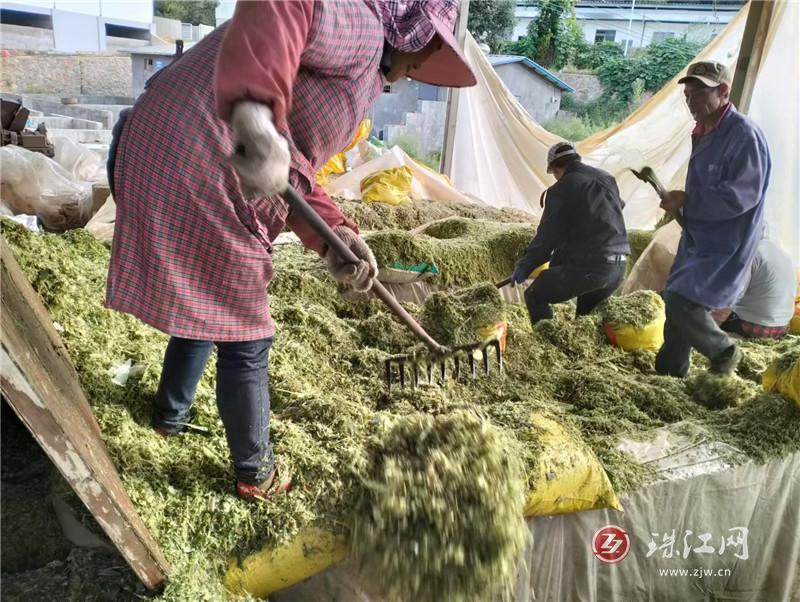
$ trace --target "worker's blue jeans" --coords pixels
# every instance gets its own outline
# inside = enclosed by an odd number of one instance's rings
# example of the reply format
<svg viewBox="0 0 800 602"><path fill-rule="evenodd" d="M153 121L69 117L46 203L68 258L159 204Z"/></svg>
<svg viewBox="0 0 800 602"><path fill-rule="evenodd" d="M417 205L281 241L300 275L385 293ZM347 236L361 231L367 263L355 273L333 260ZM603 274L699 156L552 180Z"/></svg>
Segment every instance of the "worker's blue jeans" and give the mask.
<svg viewBox="0 0 800 602"><path fill-rule="evenodd" d="M258 485L265 481L273 470L274 459L269 439L268 353L272 343L272 338L241 342L218 342L216 398L238 480L253 485ZM197 386L215 343L172 337L167 346L161 378L156 397L152 425L172 435L181 432L190 420L190 412Z"/></svg>

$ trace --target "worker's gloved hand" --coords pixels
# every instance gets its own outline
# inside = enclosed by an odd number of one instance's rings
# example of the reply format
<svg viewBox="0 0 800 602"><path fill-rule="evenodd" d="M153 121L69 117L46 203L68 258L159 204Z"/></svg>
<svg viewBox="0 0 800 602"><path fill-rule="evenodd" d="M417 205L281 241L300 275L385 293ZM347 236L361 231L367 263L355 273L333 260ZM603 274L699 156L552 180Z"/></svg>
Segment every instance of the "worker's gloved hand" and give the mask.
<svg viewBox="0 0 800 602"><path fill-rule="evenodd" d="M531 271L521 265L517 265L514 270L511 277L511 282L514 287L524 282L528 277Z"/></svg>
<svg viewBox="0 0 800 602"><path fill-rule="evenodd" d="M374 255L362 237L345 225L341 225L335 228L335 232L361 261L357 265L345 261L332 249L327 249L325 255L326 262L329 270L336 280L351 287L358 292L366 292L371 288L373 281L377 274L377 265Z"/></svg>
<svg viewBox="0 0 800 602"><path fill-rule="evenodd" d="M234 150L231 160L240 180L240 184L245 197L250 198L268 197L283 192L288 184L290 154L287 140L278 133L273 122L272 110L264 104L247 101L242 101L235 105L232 116L232 123Z"/></svg>
<svg viewBox="0 0 800 602"><path fill-rule="evenodd" d="M666 211L672 213L677 213L685 204L687 199L687 195L684 191L672 190L667 193L660 203L660 207Z"/></svg>

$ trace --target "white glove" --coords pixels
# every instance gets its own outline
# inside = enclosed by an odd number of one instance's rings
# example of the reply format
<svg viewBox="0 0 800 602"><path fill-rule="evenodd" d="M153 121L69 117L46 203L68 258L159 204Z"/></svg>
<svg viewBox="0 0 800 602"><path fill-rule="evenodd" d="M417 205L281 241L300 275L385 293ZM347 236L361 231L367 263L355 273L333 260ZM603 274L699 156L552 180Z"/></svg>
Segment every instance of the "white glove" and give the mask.
<svg viewBox="0 0 800 602"><path fill-rule="evenodd" d="M268 106L255 102L243 101L235 105L232 116L232 124L234 148L232 163L239 177L242 190L247 198L258 198L269 197L284 191L288 184L290 156L287 140L278 133L274 125L272 113Z"/></svg>
<svg viewBox="0 0 800 602"><path fill-rule="evenodd" d="M334 231L360 260L360 264L354 264L344 261L332 248L326 251L325 257L328 269L337 281L349 286L357 292L367 292L372 286L373 281L377 274L377 265L374 255L362 237L346 226L340 224Z"/></svg>

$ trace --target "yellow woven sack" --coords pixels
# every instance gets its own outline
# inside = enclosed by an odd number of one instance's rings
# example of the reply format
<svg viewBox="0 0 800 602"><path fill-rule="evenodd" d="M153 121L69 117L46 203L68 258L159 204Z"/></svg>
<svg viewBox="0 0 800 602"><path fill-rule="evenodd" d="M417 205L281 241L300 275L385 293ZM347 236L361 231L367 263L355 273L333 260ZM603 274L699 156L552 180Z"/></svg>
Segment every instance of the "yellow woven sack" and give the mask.
<svg viewBox="0 0 800 602"><path fill-rule="evenodd" d="M525 504L524 513L525 517L557 514L604 508L623 509L602 466L591 450L572 436L558 421L536 413L531 420L538 440L545 448L541 456L534 484ZM247 593L258 598L265 598L275 592L289 587L343 560L347 554L347 543L344 537L320 528L307 528L286 545L276 548L268 548L252 554L242 560L234 559L230 563L223 581L228 590L235 594Z"/></svg>
<svg viewBox="0 0 800 602"><path fill-rule="evenodd" d="M361 180L360 185L363 203L377 202L389 204L394 206L412 202L409 194L413 176L411 170L406 166L379 171Z"/></svg>
<svg viewBox="0 0 800 602"><path fill-rule="evenodd" d="M789 325L789 334L800 335L800 297L796 297L795 311Z"/></svg>
<svg viewBox="0 0 800 602"><path fill-rule="evenodd" d="M653 297L658 306L656 310L656 317L643 327L635 327L629 324L621 324L613 322L606 322L604 326L607 338L610 343L627 351L639 349L658 351L663 343L663 332L666 319L664 304L660 297Z"/></svg>
<svg viewBox="0 0 800 602"><path fill-rule="evenodd" d="M569 513L592 509L609 508L623 510L619 500L604 469L592 451L568 432L559 422L543 415L535 414L532 419L539 440L548 450L541 455L538 467L538 473L533 487L527 498L524 513L525 517Z"/></svg>
<svg viewBox="0 0 800 602"><path fill-rule="evenodd" d="M777 392L791 398L800 406L800 359L797 359L789 368L781 370L778 361L772 363L763 374L762 379L763 389L768 392Z"/></svg>
<svg viewBox="0 0 800 602"><path fill-rule="evenodd" d="M339 153L330 158L327 162L317 173L315 177L316 181L320 186L324 186L327 182L328 176L332 174L341 174L347 172L347 162L346 153L355 147L361 141L367 139L372 129L371 119L364 119L360 124L350 144Z"/></svg>

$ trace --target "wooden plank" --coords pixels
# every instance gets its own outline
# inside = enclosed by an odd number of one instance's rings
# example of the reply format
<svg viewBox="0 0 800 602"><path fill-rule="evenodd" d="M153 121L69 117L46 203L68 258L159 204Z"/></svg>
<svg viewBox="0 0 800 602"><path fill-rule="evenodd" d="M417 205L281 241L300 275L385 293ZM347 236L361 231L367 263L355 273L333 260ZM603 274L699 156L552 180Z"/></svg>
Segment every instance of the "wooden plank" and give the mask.
<svg viewBox="0 0 800 602"><path fill-rule="evenodd" d="M453 156L460 92L460 88L450 88L449 91L445 124L445 133L442 150L440 169L441 173L445 174L452 179ZM469 0L462 0L460 6L460 12L456 23L455 30L456 39L463 49L466 35L469 10Z"/></svg>
<svg viewBox="0 0 800 602"><path fill-rule="evenodd" d="M743 114L748 112L756 79L763 59L764 51L770 28L774 6L774 0L751 0L741 46L731 88L730 100Z"/></svg>
<svg viewBox="0 0 800 602"><path fill-rule="evenodd" d="M150 589L159 588L164 582L169 566L159 547L136 512L125 490L101 436L99 427L79 383L75 369L43 303L31 286L4 240L0 240L2 301L0 363L0 390L11 406L89 510L140 579Z"/></svg>

